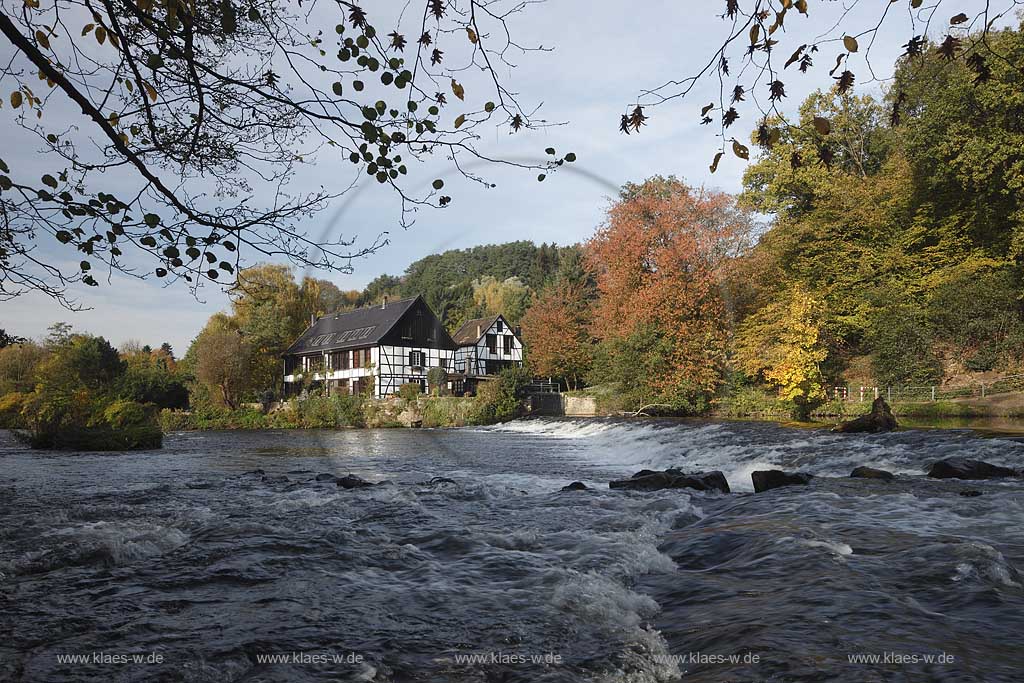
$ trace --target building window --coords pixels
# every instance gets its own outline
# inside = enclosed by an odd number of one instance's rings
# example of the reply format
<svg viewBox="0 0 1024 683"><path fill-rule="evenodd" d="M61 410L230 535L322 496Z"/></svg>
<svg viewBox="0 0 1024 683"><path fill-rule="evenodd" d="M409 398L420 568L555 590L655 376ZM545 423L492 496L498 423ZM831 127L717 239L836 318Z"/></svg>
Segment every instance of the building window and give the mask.
<svg viewBox="0 0 1024 683"><path fill-rule="evenodd" d="M443 357L439 359L439 367L443 369L447 369L448 367L448 359Z"/></svg>
<svg viewBox="0 0 1024 683"><path fill-rule="evenodd" d="M360 367L360 354L359 350L354 350L352 353L352 368L356 369Z"/></svg>
<svg viewBox="0 0 1024 683"><path fill-rule="evenodd" d="M405 339L413 339L413 324L411 320L404 325L403 329L402 338Z"/></svg>
<svg viewBox="0 0 1024 683"><path fill-rule="evenodd" d="M363 361L363 367L369 367L372 363L372 352L371 348L366 348L363 352L364 356Z"/></svg>
<svg viewBox="0 0 1024 683"><path fill-rule="evenodd" d="M513 348L513 335L504 335L503 341L504 345L504 353L507 355L511 355Z"/></svg>
<svg viewBox="0 0 1024 683"><path fill-rule="evenodd" d="M496 329L498 333L502 333L504 330L503 321L499 318L496 323Z"/></svg>
<svg viewBox="0 0 1024 683"><path fill-rule="evenodd" d="M423 367L425 364L425 354L420 351L410 351L408 355L409 363L410 367Z"/></svg>
<svg viewBox="0 0 1024 683"><path fill-rule="evenodd" d="M486 336L486 344L488 349L491 354L496 354L497 350L497 335L489 333Z"/></svg>

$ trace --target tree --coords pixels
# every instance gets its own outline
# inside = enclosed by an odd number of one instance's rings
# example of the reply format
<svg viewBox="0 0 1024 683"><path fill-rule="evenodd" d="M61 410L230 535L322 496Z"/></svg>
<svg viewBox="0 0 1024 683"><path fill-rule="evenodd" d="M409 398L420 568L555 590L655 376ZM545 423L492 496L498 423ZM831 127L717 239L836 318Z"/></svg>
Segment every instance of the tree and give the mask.
<svg viewBox="0 0 1024 683"><path fill-rule="evenodd" d="M65 322L56 322L47 329L49 333L45 342L46 346L52 349L66 345L72 339L72 325Z"/></svg>
<svg viewBox="0 0 1024 683"><path fill-rule="evenodd" d="M39 384L46 390L56 387L61 387L68 390L82 388L95 393L107 392L112 388L115 381L123 375L127 366L115 348L104 338L90 335L74 334L48 358L37 370Z"/></svg>
<svg viewBox="0 0 1024 683"><path fill-rule="evenodd" d="M987 273L980 272L952 280L937 287L929 299L926 309L927 321L937 337L950 345L953 359L973 370L990 370L1001 362L1008 364L1020 358L1022 352L1020 344L1024 336L1024 321L1022 315L1020 274L1013 269L1006 268Z"/></svg>
<svg viewBox="0 0 1024 683"><path fill-rule="evenodd" d="M209 326L195 339L195 375L198 381L205 385L225 406L233 410L238 408L245 394L252 386L249 366L252 349L239 332Z"/></svg>
<svg viewBox="0 0 1024 683"><path fill-rule="evenodd" d="M441 367L434 367L429 370L427 374L427 379L428 385L432 394L439 396L444 393L447 387L448 377L447 371Z"/></svg>
<svg viewBox="0 0 1024 683"><path fill-rule="evenodd" d="M48 352L45 348L33 342L26 342L5 347L0 350L0 395L15 392L27 393L31 391L36 383L36 371L38 367L46 357Z"/></svg>
<svg viewBox="0 0 1024 683"><path fill-rule="evenodd" d="M12 345L19 344L26 342L26 339L18 336L7 333L5 329L0 329L0 349L2 349Z"/></svg>
<svg viewBox="0 0 1024 683"><path fill-rule="evenodd" d="M26 440L35 448L61 448L79 450L117 450L160 447L162 434L151 408L120 397L118 391L126 366L114 348L102 337L74 334L65 343L54 348L37 368L37 382L33 391L21 399L19 426L27 427Z"/></svg>
<svg viewBox="0 0 1024 683"><path fill-rule="evenodd" d="M289 185L299 165L330 156L352 162L354 181L363 173L396 192L402 226L417 207L448 205L442 178L435 178L425 193L408 189L420 184L414 162L426 157L451 158L458 173L470 158L548 173L576 157L550 155L538 162L490 159L475 149L480 130L495 123L512 133L548 124L530 114L502 81L509 51L522 52L506 21L526 6L503 0L461 3L421 0L422 11L366 9L351 1L294 10L291 3L263 0L194 3L181 0L28 0L20 10L0 13L0 30L12 54L0 72L14 122L42 146L43 176L0 162L0 199L4 221L0 239L0 297L39 290L72 307L67 287L76 282L99 287L99 267L131 276L182 279L194 288L203 282L231 280L245 253L259 258L282 257L302 266L349 271L351 259L376 250L387 241L384 233L359 245L353 237L319 238L308 235L296 223L347 190L323 187L297 192ZM72 273L58 266L71 253L80 262ZM68 121L55 115L67 106L82 114ZM464 176L488 185L484 178L464 172ZM60 256L48 252L61 244L65 249Z"/></svg>
<svg viewBox="0 0 1024 683"><path fill-rule="evenodd" d="M523 336L531 369L538 375L564 379L569 389L579 389L590 370L594 349L594 341L590 331L591 321L590 302L586 290L579 284L563 279L544 289L534 301L522 319Z"/></svg>
<svg viewBox="0 0 1024 683"><path fill-rule="evenodd" d="M929 56L941 70L968 70L976 84L987 82L995 71L1008 63L1020 74L1020 64L1012 65L1013 55L991 39L999 23L1011 22L1019 0L980 3L970 14L959 10L962 3L938 0L926 4L921 0L908 0L878 3L874 10L860 0L844 4L813 2L806 0L723 0L724 38L693 73L669 75L659 86L644 88L620 119L619 128L625 134L637 133L647 124L654 108L684 101L700 84L708 84L719 95L709 103L700 102L698 121L714 129L722 144L710 165L713 173L728 152L743 160L750 158L749 142L770 150L792 126L781 111L800 74L828 66L838 94L850 93L857 83L885 82L889 76L871 60L872 47L890 32L902 32L903 61ZM818 117L807 130L815 135L824 156L830 155L835 138L829 118ZM900 81L896 79L890 111L894 120L909 108ZM742 120L746 133L734 133L733 125ZM893 11L899 3L908 11ZM793 158L794 167L803 163L802 159ZM818 27L803 23L818 20ZM929 37L929 28L938 32Z"/></svg>
<svg viewBox="0 0 1024 683"><path fill-rule="evenodd" d="M597 377L622 377L621 368L638 364L646 367L647 397L682 411L699 411L721 380L730 320L720 287L730 261L745 249L751 228L750 216L738 208L730 195L691 187L674 178L655 177L641 184L625 186L620 200L609 209L607 221L586 246L589 261L596 275L598 295L593 314L593 334L604 344L607 362L599 365Z"/></svg>
<svg viewBox="0 0 1024 683"><path fill-rule="evenodd" d="M148 352L141 350L136 353L126 354L123 346L120 354L126 363L126 369L119 382L118 395L123 399L143 404L154 404L160 408L179 409L188 408L189 396L184 374L178 370L173 358L162 349Z"/></svg>
<svg viewBox="0 0 1024 683"><path fill-rule="evenodd" d="M917 386L938 384L943 376L941 364L934 352L932 332L922 312L916 308L904 305L896 305L880 309L873 320L870 347L872 354L872 368L878 383L884 386L917 385Z"/></svg>
<svg viewBox="0 0 1024 683"><path fill-rule="evenodd" d="M520 320L529 304L533 292L517 277L513 276L501 281L494 277L487 275L473 282L473 298L476 305L475 317L480 317L503 314L510 323L515 324Z"/></svg>
<svg viewBox="0 0 1024 683"><path fill-rule="evenodd" d="M988 33L990 45L1007 59L991 66L981 82L967 64L950 64L934 51L900 60L894 85L883 100L833 91L812 93L800 108L800 125L784 129L776 143L746 169L742 203L775 219L754 252L769 283L757 297L758 306L768 305L772 296L786 296L776 283L796 283L821 303L824 329L829 330L826 374L838 374L857 357L870 355L877 381L892 384L940 382L944 370L1012 368L1020 309L1014 291L1022 275L1016 235L1023 223L1024 141L1015 118L1024 81L1024 32L1007 30ZM828 120L829 144L824 147L814 121ZM891 116L895 102L901 102L900 117Z"/></svg>
<svg viewBox="0 0 1024 683"><path fill-rule="evenodd" d="M797 419L807 419L811 411L825 399L824 378L821 366L829 352L822 339L822 305L798 284L792 286L780 297L774 299L745 320L738 330L735 346L737 362L744 372L753 377L760 377L779 390L779 398L792 404Z"/></svg>

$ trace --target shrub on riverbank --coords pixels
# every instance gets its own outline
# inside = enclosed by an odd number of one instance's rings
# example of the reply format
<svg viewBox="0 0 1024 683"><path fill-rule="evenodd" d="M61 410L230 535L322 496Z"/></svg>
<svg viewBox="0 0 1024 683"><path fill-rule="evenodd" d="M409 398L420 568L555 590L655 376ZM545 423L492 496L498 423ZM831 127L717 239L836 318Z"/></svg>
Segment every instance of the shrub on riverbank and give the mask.
<svg viewBox="0 0 1024 683"><path fill-rule="evenodd" d="M474 424L472 420L476 406L475 399L448 396L428 398L419 401L417 406L422 416L422 426L426 428L453 427L459 427Z"/></svg>
<svg viewBox="0 0 1024 683"><path fill-rule="evenodd" d="M0 396L0 428L10 429L21 428L24 424L24 420L21 412L28 397L28 393L14 392Z"/></svg>
<svg viewBox="0 0 1024 683"><path fill-rule="evenodd" d="M500 372L496 379L480 383L478 387L473 407L469 415L469 424L485 425L510 420L522 415L523 409L524 388L532 379L532 374L524 368L509 368Z"/></svg>
<svg viewBox="0 0 1024 683"><path fill-rule="evenodd" d="M718 398L713 402L712 415L717 417L738 418L786 419L792 416L793 404L780 399L775 395L753 386L742 386L734 389L730 392Z"/></svg>

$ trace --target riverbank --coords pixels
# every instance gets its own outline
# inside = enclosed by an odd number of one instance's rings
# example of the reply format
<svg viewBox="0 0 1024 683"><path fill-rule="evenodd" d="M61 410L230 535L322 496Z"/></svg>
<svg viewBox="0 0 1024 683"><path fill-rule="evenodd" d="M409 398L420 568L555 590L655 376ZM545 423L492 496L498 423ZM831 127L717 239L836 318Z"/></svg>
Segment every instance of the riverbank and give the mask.
<svg viewBox="0 0 1024 683"><path fill-rule="evenodd" d="M333 429L356 428L457 427L494 422L482 401L466 397L433 397L425 396L414 399L393 398L376 400L357 396L335 396L331 397L312 397L302 400L295 399L279 404L272 409L265 411L256 406L245 406L235 410L217 409L182 411L163 410L160 414L161 427L165 432L178 431L235 429Z"/></svg>
<svg viewBox="0 0 1024 683"><path fill-rule="evenodd" d="M950 419L954 420L995 419L1006 421L1019 420L1024 424L1024 392L1016 392L981 398L950 399L934 401L890 401L893 414L903 423ZM743 418L786 422L792 420L792 405L755 389L744 389L716 400L708 416L716 418ZM871 407L871 400L859 401L830 401L813 410L810 417L813 422L832 423L852 419L868 413Z"/></svg>

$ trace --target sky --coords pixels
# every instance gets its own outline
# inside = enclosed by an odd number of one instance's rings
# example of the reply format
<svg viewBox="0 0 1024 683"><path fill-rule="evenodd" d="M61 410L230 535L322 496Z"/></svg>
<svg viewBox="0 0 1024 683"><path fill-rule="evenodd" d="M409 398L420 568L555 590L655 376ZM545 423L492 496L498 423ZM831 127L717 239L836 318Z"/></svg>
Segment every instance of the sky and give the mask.
<svg viewBox="0 0 1024 683"><path fill-rule="evenodd" d="M565 244L585 241L600 224L610 199L621 184L658 174L679 176L688 182L730 192L740 191L744 162L728 154L714 175L707 168L720 144L714 126L700 126L699 108L717 98L717 82L705 82L684 99L648 108L649 121L639 134L625 135L618 131L619 117L643 89L689 75L709 59L730 26L717 15L718 4L676 0L633 3L548 1L529 5L510 25L519 43L553 48L514 57L516 67L499 73L523 103L541 104L541 117L565 124L510 136L496 128L479 143L489 153L527 159L543 159L546 146L577 154L577 161L538 184L535 172L475 168L498 186L486 189L449 171L442 173L454 202L444 210L420 210L411 229L399 228L396 197L370 179L303 225L311 235L356 237L360 245L387 231L389 243L374 254L353 262L352 274L310 273L348 289L360 288L382 273L399 274L414 260L445 250L520 240ZM212 313L228 308L227 295L213 287L205 287L197 298L182 285L163 286L160 280L140 281L114 275L110 286L76 288L73 293L86 310L72 313L43 295L29 294L0 304L0 328L27 337L41 337L56 320L70 322L76 330L104 335L116 346L130 339L155 346L167 341L181 355ZM296 183L320 183L332 191L347 187L354 180L350 162L322 154L298 174ZM843 3L825 3L811 18L787 17L784 48L829 30L843 9ZM832 84L828 73L835 51L823 51L817 67L804 77L788 76L784 108L792 112L809 91ZM905 17L882 29L871 56L881 75L887 74L910 30ZM3 156L32 162L33 146L19 138ZM943 3L942 16L979 9L983 2ZM854 10L847 20L860 29L868 26L870 15ZM861 86L859 92L879 92L879 84ZM11 127L8 109L0 111L4 127ZM403 4L392 0L381 0L366 7ZM881 3L869 2L872 12Z"/></svg>

